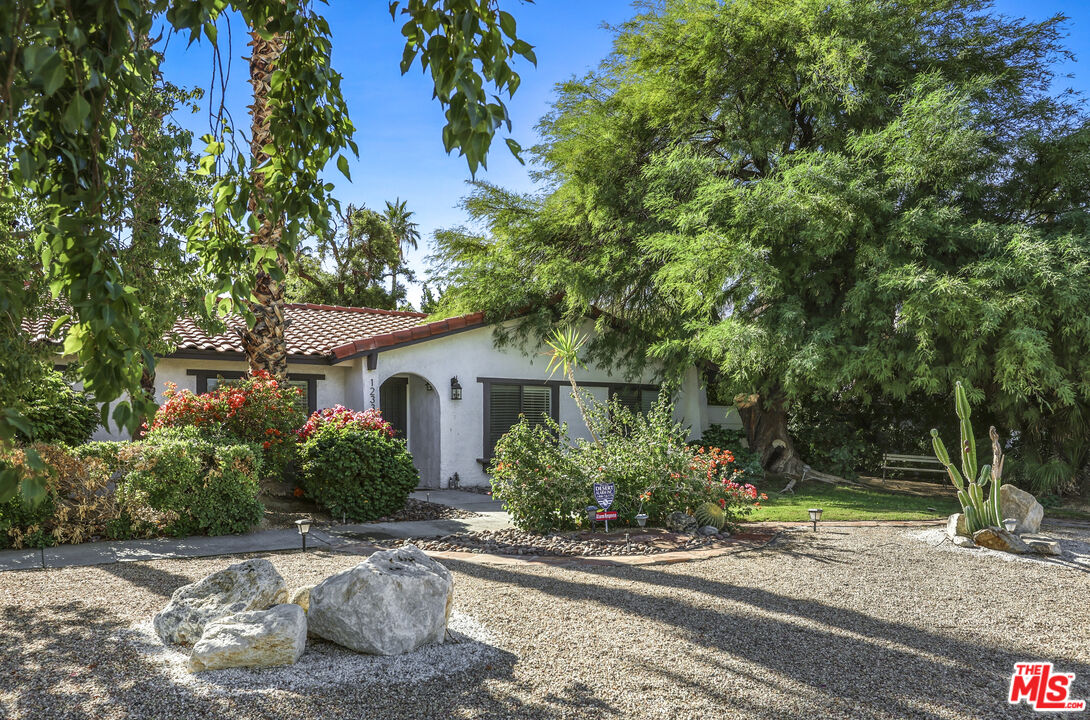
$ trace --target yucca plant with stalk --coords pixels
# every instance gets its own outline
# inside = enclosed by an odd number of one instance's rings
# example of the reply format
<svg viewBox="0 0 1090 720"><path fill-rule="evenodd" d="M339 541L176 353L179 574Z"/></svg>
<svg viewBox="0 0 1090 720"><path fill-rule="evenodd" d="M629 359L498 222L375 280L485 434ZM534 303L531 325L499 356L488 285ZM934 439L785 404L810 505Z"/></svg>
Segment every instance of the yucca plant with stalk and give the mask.
<svg viewBox="0 0 1090 720"><path fill-rule="evenodd" d="M961 450L961 471L954 465L936 429L931 430L935 455L945 467L957 491L957 496L962 507L968 531L972 533L990 526L1002 527L1002 519L1000 494L1003 458L997 431L994 426L990 427L989 434L993 449L993 464L981 467L978 475L976 447L970 419L971 412L966 393L961 382L957 382L955 390L955 406L960 422Z"/></svg>
<svg viewBox="0 0 1090 720"><path fill-rule="evenodd" d="M556 327L546 343L552 350L547 370L551 377L557 370L561 370L571 386L573 391L572 395L589 430L592 440L596 443L600 442L599 438L579 390L575 377L574 372L580 366L579 352L587 341L587 335L577 332L572 326L564 330Z"/></svg>

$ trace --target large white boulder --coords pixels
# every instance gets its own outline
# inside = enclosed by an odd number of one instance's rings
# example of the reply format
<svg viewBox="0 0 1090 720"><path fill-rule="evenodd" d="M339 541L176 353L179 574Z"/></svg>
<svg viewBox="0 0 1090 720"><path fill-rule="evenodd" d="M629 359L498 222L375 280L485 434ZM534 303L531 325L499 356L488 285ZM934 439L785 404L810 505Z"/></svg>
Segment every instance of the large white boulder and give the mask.
<svg viewBox="0 0 1090 720"><path fill-rule="evenodd" d="M1031 533L1038 533L1044 514L1042 505L1035 499L1033 495L1010 484L1005 484L1000 487L1000 498L1002 519L1013 518L1019 521L1014 530L1016 534Z"/></svg>
<svg viewBox="0 0 1090 720"><path fill-rule="evenodd" d="M201 638L207 623L232 614L254 610L261 610L286 601L287 588L284 580L269 560L253 559L234 564L195 583L178 588L173 594L168 605L153 617L153 627L164 643L193 644Z"/></svg>
<svg viewBox="0 0 1090 720"><path fill-rule="evenodd" d="M240 667L268 667L294 664L305 650L307 631L307 620L302 608L295 604L278 604L269 609L237 613L211 621L206 626L203 634L194 646L190 659L191 672Z"/></svg>
<svg viewBox="0 0 1090 720"><path fill-rule="evenodd" d="M378 655L393 655L409 652L425 644L443 642L453 599L453 579L449 571L413 545L407 545L402 548L378 552L355 567L326 579L310 590L307 615L310 634L363 653Z"/></svg>

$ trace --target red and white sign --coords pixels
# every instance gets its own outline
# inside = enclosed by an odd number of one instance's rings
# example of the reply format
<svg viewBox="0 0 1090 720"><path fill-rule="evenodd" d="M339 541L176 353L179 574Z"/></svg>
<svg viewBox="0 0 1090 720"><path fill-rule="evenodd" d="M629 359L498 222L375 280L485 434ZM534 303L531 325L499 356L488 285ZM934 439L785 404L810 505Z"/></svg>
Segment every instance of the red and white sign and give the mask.
<svg viewBox="0 0 1090 720"><path fill-rule="evenodd" d="M1053 663L1045 662L1016 663L1011 680L1008 702L1015 705L1025 700L1030 707L1039 712L1083 711L1086 707L1085 700L1069 698L1069 694L1075 675L1071 673L1053 672Z"/></svg>
<svg viewBox="0 0 1090 720"><path fill-rule="evenodd" d="M598 511L595 516L595 520L597 521L616 520L618 515L617 511Z"/></svg>

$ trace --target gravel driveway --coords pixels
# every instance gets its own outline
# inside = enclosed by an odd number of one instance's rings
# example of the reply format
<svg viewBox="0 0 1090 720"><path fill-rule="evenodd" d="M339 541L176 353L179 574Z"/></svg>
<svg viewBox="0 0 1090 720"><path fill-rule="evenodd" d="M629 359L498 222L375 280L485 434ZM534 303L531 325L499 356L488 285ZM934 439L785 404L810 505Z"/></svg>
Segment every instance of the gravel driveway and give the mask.
<svg viewBox="0 0 1090 720"><path fill-rule="evenodd" d="M472 645L427 649L419 658L347 673L342 681L288 683L284 674L256 677L238 689L228 677L172 681L170 670L132 638L175 588L236 560L231 557L0 573L0 718L270 718L767 718L1031 718L1034 711L1004 702L1014 662L1042 658L1075 675L1074 697L1090 698L1090 572L1032 560L1013 561L930 544L913 528L828 528L787 533L766 547L678 565L632 567L448 564L456 575L456 611L473 633ZM312 553L269 555L293 587L358 563L358 556ZM1068 530L1079 539L1090 540L1085 532Z"/></svg>

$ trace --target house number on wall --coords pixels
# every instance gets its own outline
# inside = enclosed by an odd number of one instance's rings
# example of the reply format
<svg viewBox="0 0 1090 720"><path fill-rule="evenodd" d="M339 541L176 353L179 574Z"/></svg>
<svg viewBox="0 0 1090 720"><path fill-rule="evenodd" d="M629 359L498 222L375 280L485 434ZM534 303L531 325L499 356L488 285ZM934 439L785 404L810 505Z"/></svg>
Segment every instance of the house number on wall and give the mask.
<svg viewBox="0 0 1090 720"><path fill-rule="evenodd" d="M375 385L373 377L370 381L370 405L371 409L376 409L376 404Z"/></svg>

